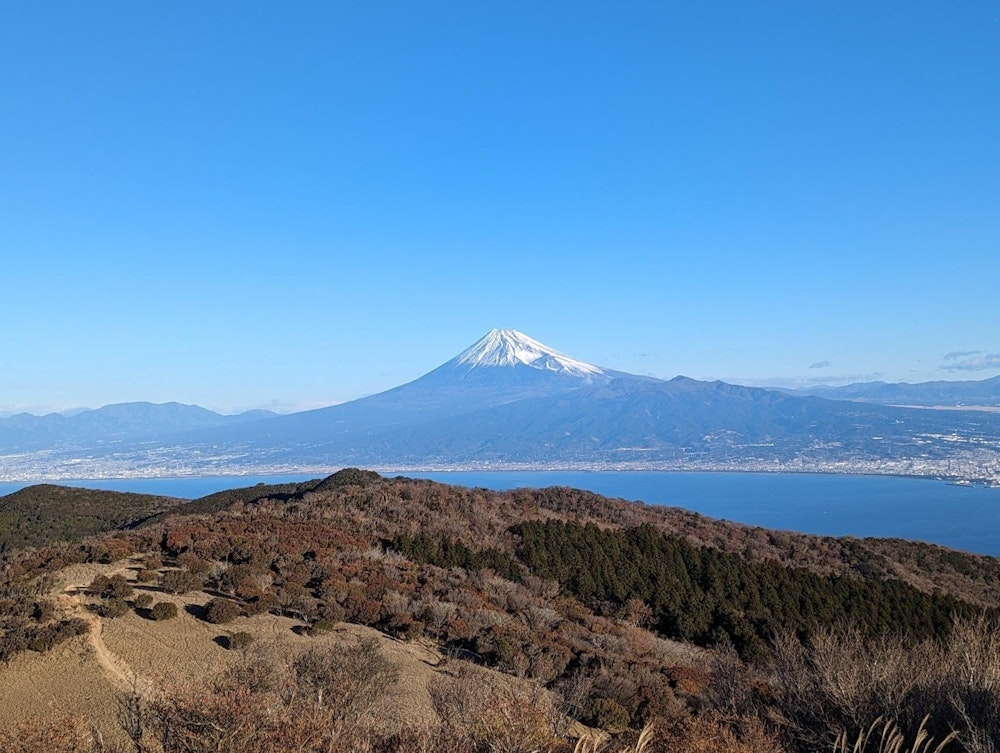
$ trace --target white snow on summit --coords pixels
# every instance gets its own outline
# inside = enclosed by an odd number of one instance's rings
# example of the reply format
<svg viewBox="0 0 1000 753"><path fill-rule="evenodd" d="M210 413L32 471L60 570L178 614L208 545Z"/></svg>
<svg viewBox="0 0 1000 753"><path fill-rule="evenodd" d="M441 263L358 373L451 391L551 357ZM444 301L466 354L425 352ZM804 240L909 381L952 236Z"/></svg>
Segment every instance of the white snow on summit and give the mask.
<svg viewBox="0 0 1000 753"><path fill-rule="evenodd" d="M579 376L606 375L605 371L598 367L569 357L547 346L518 331L511 329L493 329L480 340L456 357L455 363L469 367L506 366L526 365L534 368Z"/></svg>

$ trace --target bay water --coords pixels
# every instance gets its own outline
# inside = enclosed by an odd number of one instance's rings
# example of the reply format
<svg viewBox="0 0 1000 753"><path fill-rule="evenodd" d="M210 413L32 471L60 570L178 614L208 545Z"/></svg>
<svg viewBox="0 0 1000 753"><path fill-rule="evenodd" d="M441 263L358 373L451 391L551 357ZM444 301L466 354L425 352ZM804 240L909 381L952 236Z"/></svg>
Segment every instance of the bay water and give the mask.
<svg viewBox="0 0 1000 753"><path fill-rule="evenodd" d="M412 472L398 474L452 484L501 490L523 487L563 486L584 489L607 496L685 508L712 517L770 528L828 535L895 537L927 541L967 551L1000 556L1000 489L957 485L931 479L882 476L753 473L524 471ZM306 480L316 475L246 476L59 481L63 485L154 494L192 499L228 488ZM0 496L28 485L24 483L0 483Z"/></svg>

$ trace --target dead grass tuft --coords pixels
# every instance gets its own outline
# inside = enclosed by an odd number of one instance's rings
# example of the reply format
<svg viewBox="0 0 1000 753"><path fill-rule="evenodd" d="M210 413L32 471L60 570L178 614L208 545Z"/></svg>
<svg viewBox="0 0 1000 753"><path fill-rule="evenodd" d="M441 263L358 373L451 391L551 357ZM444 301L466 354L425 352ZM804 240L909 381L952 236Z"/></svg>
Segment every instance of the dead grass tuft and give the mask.
<svg viewBox="0 0 1000 753"><path fill-rule="evenodd" d="M912 742L908 747L906 736L894 722L880 718L876 719L867 730L861 732L852 745L846 732L841 733L834 746L833 753L940 753L952 742L958 738L958 733L953 731L934 747L934 741L925 728L929 717L925 717L920 724Z"/></svg>

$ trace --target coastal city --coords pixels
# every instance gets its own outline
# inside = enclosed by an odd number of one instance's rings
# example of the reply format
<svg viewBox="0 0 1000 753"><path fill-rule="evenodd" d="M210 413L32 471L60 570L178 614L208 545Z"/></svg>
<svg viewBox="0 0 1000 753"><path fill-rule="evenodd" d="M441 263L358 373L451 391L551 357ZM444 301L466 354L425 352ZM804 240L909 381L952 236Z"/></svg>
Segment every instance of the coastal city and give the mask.
<svg viewBox="0 0 1000 753"><path fill-rule="evenodd" d="M535 462L494 462L394 464L372 464L369 468L381 473L487 471L506 472L547 471L600 472L722 472L745 473L796 473L901 476L936 479L963 485L970 484L1000 488L1000 451L978 447L958 450L948 458L901 458L841 457L835 458L803 457L781 460L758 458L719 460L696 459L663 461ZM226 476L328 475L351 463L336 462L303 464L259 461L235 453L213 457L197 456L165 449L159 452L98 455L75 455L53 451L0 455L0 482L56 482L110 479L170 478Z"/></svg>

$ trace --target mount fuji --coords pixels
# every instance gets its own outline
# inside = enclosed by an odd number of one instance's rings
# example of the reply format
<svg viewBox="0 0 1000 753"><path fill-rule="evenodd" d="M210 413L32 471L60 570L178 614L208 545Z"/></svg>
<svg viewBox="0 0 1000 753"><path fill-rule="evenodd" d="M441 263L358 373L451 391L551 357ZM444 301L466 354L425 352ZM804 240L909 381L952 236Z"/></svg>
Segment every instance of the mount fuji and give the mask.
<svg viewBox="0 0 1000 753"><path fill-rule="evenodd" d="M228 427L187 435L186 438L213 442L266 443L270 445L327 445L343 441L354 447L379 430L409 427L526 400L565 395L583 388L609 384L613 381L644 382L659 381L597 366L572 358L514 329L493 329L466 350L418 379L387 391L342 404L278 417L238 427Z"/></svg>
<svg viewBox="0 0 1000 753"><path fill-rule="evenodd" d="M493 329L480 340L440 368L454 368L465 367L470 370L483 367L526 367L589 379L609 375L607 370L566 356L514 329Z"/></svg>

